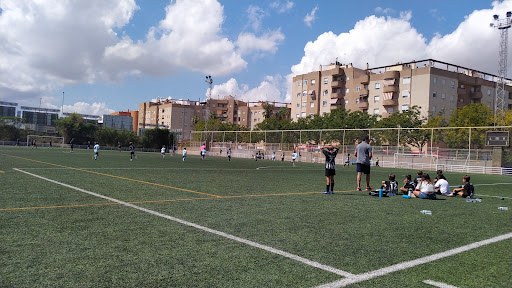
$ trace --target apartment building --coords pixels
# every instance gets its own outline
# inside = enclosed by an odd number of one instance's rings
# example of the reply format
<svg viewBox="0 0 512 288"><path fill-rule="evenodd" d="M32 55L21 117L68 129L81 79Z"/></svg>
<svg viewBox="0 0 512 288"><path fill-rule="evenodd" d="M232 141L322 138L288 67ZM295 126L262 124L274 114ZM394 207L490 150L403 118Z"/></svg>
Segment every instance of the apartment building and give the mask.
<svg viewBox="0 0 512 288"><path fill-rule="evenodd" d="M138 111L132 111L129 110L125 111L120 111L109 114L110 115L115 116L126 117L130 117L132 121L132 125L128 125L132 127L130 130L137 132L138 128ZM120 119L118 118L118 120L123 122L128 121L125 119ZM123 124L124 125L121 126L126 127L128 126ZM117 117L114 117L114 119L117 118ZM116 126L119 127L119 125Z"/></svg>
<svg viewBox="0 0 512 288"><path fill-rule="evenodd" d="M448 118L453 110L471 103L483 103L494 110L497 76L472 69L444 62L429 59L425 60L364 69L355 68L351 64L345 65L335 63L328 66L326 70L322 70L322 66L317 71L293 77L292 99L292 120L317 114L322 115L340 107L353 111L361 111L386 117L396 112L406 110L415 105L419 107L422 117L440 114ZM512 109L512 86L507 85L505 95L505 108Z"/></svg>
<svg viewBox="0 0 512 288"><path fill-rule="evenodd" d="M199 120L207 120L209 115L224 122L247 127L253 130L256 125L264 120L264 110L263 106L266 102L249 103L239 100L232 96L226 96L220 99L211 99L205 102L187 100L159 99L155 102L147 102L139 104L138 122L138 135L141 135L144 129L151 129L155 127L165 128L183 135L183 139L188 140L194 127L194 121ZM283 103L270 103L274 104L273 113L277 112L282 106Z"/></svg>

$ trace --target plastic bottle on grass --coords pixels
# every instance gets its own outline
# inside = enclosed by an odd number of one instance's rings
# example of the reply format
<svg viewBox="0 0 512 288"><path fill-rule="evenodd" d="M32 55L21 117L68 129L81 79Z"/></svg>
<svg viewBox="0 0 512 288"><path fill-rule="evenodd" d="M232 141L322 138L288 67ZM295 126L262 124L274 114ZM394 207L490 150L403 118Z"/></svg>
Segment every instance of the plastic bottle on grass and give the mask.
<svg viewBox="0 0 512 288"><path fill-rule="evenodd" d="M508 207L498 207L498 209L504 211L504 210L508 210Z"/></svg>
<svg viewBox="0 0 512 288"><path fill-rule="evenodd" d="M381 187L379 190L379 197L382 198L382 193L383 191Z"/></svg>
<svg viewBox="0 0 512 288"><path fill-rule="evenodd" d="M432 215L432 212L429 210L423 210L419 212L423 213L421 214Z"/></svg>

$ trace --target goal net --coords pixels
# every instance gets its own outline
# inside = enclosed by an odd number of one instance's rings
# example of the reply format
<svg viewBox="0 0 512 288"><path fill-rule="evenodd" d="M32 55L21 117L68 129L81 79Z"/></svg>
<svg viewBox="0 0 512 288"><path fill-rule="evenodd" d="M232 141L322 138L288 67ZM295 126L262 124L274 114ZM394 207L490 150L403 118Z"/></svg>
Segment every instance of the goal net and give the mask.
<svg viewBox="0 0 512 288"><path fill-rule="evenodd" d="M434 171L438 170L438 155L432 154L426 154L404 153L394 153L394 157L393 162L395 168L419 169L424 170L434 170Z"/></svg>
<svg viewBox="0 0 512 288"><path fill-rule="evenodd" d="M37 146L42 147L50 147L50 140L51 142L51 146L54 147L63 147L64 145L64 137L50 136L31 135L27 135L27 146L32 146L35 140L36 147Z"/></svg>

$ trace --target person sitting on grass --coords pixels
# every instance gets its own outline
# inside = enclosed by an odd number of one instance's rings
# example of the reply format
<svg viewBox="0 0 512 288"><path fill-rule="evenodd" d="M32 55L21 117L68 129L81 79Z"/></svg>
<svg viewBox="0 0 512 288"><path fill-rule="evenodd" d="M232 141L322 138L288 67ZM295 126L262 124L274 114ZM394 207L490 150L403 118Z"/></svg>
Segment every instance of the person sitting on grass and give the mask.
<svg viewBox="0 0 512 288"><path fill-rule="evenodd" d="M407 195L411 196L414 190L415 190L415 186L410 174L406 175L405 174L404 185L404 186L400 188L400 192L401 191L403 195Z"/></svg>
<svg viewBox="0 0 512 288"><path fill-rule="evenodd" d="M432 181L430 178L429 174L423 174L420 181L418 183L414 192L413 193L414 196L423 199L436 199L436 196L434 186Z"/></svg>
<svg viewBox="0 0 512 288"><path fill-rule="evenodd" d="M390 173L388 177L388 180L382 181L382 186L379 188L383 190L383 195L393 194L397 194L398 190L398 184L394 177L396 177L394 173ZM378 196L380 191L376 190L378 191L371 191L370 190L369 195L374 196Z"/></svg>
<svg viewBox="0 0 512 288"><path fill-rule="evenodd" d="M417 185L421 180L423 174L422 170L417 170L417 175L415 179L413 181L415 186L417 186Z"/></svg>
<svg viewBox="0 0 512 288"><path fill-rule="evenodd" d="M448 181L446 179L442 173L440 174L438 174L435 182L434 186L436 193L441 195L448 196L450 193L450 189Z"/></svg>
<svg viewBox="0 0 512 288"><path fill-rule="evenodd" d="M463 185L459 186L459 188L455 188L451 194L450 194L446 196L452 197L456 197L454 196L458 195L462 197L468 197L473 198L474 194L474 187L470 181L470 176L468 175L464 175L463 178Z"/></svg>

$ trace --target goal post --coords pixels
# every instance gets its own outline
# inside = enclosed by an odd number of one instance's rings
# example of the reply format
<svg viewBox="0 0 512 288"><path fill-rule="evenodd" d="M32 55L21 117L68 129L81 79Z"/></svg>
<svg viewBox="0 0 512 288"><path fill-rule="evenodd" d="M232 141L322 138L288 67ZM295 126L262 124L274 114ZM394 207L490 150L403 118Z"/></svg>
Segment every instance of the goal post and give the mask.
<svg viewBox="0 0 512 288"><path fill-rule="evenodd" d="M434 154L407 153L394 153L393 164L394 168L402 168L431 170L438 171L438 155Z"/></svg>
<svg viewBox="0 0 512 288"><path fill-rule="evenodd" d="M64 147L64 137L52 136L29 135L27 135L27 136L27 146L31 146L34 140L36 141L36 145L39 146L45 147L49 147L50 143L50 139L52 142L52 146L57 147Z"/></svg>

